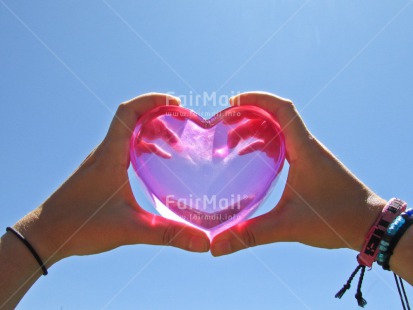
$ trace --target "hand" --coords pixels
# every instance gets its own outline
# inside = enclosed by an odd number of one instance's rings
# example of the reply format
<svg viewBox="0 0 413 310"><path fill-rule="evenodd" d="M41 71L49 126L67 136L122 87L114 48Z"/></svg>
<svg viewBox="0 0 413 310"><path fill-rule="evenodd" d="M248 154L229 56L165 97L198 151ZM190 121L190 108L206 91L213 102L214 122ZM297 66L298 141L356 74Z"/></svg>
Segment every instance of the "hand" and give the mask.
<svg viewBox="0 0 413 310"><path fill-rule="evenodd" d="M138 205L134 198L129 181L127 171L129 164L129 141L137 120L143 113L156 106L168 104L179 105L179 100L171 96L160 94L147 94L135 98L128 102L121 104L118 109L105 139L85 160L69 179L48 199L37 209L18 222L15 226L33 245L48 266L61 259L73 255L84 255L97 253L109 250L122 245L143 243L147 244L170 245L192 251L204 252L209 250L209 241L206 235L201 231L147 212ZM145 128L145 135L152 137L173 137L161 123L154 123L152 127Z"/></svg>
<svg viewBox="0 0 413 310"><path fill-rule="evenodd" d="M273 115L280 125L283 131L286 143L286 157L290 166L285 189L279 202L274 209L267 213L237 225L228 230L221 233L212 240L211 251L214 256L225 255L248 247L275 242L286 241L294 241L318 247L329 248L340 248L344 247L361 250L365 235L386 203L359 180L310 133L301 119L292 102L268 93L253 92L241 94L230 99L231 105L256 105L266 110Z"/></svg>
<svg viewBox="0 0 413 310"><path fill-rule="evenodd" d="M177 150L180 140L178 136L166 126L164 122L156 118L144 124L143 123L140 129L140 133L137 137L136 149L137 155L141 155L143 153L153 153L163 158L168 159L172 157L170 153L166 152L157 145L153 143L146 142L145 140L152 140L161 139Z"/></svg>
<svg viewBox="0 0 413 310"><path fill-rule="evenodd" d="M257 118L249 118L231 130L228 134L228 144L229 148L234 148L243 140L247 140L250 138L254 138L253 140L241 149L238 153L240 155L245 155L257 151L262 151L269 157L277 159L280 149L279 136L273 130L269 130L267 122ZM232 117L225 121L228 123L234 123L239 121L239 117Z"/></svg>

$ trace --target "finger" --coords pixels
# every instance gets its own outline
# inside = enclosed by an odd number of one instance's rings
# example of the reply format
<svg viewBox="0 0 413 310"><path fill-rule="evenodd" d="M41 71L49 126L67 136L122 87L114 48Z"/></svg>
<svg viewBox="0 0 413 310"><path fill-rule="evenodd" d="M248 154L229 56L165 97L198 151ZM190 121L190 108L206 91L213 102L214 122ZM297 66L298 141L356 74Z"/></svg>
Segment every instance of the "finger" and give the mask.
<svg viewBox="0 0 413 310"><path fill-rule="evenodd" d="M257 133L260 128L260 125L264 122L261 120L256 119L258 120L250 120L246 122L241 124L235 128L230 131L228 135L228 148L232 148L236 147L240 140L241 139L246 139L253 136Z"/></svg>
<svg viewBox="0 0 413 310"><path fill-rule="evenodd" d="M245 155L251 153L255 151L261 151L264 149L265 145L265 143L264 142L260 140L257 140L249 144L238 152L238 153L240 156Z"/></svg>
<svg viewBox="0 0 413 310"><path fill-rule="evenodd" d="M165 159L169 159L173 156L167 152L158 147L156 144L151 143L141 142L138 147L138 152L149 153L153 153Z"/></svg>
<svg viewBox="0 0 413 310"><path fill-rule="evenodd" d="M250 247L281 241L285 241L286 231L285 226L277 215L276 216L275 208L273 211L249 220L233 227L219 234L212 240L211 247L211 252L213 256L218 256L225 255Z"/></svg>
<svg viewBox="0 0 413 310"><path fill-rule="evenodd" d="M254 134L253 133L250 127L250 121L248 121L232 129L228 134L228 146L229 148L233 148L237 146L241 139L246 139L252 136Z"/></svg>
<svg viewBox="0 0 413 310"><path fill-rule="evenodd" d="M162 125L161 126L161 130L159 136L159 138L163 139L165 142L169 144L169 145L178 143L180 140L176 134L171 130L161 121Z"/></svg>
<svg viewBox="0 0 413 310"><path fill-rule="evenodd" d="M148 111L156 107L164 105L179 105L180 99L166 94L154 93L149 93L137 97L131 100L121 104L118 108L110 126L108 133L105 139L106 144L118 154L124 160L128 161L128 154L129 140L132 134L138 118Z"/></svg>
<svg viewBox="0 0 413 310"><path fill-rule="evenodd" d="M236 128L229 131L228 136L228 141L227 143L229 148L235 148L239 143L242 137L240 133L238 132Z"/></svg>
<svg viewBox="0 0 413 310"><path fill-rule="evenodd" d="M223 120L222 120L224 124L234 124L239 122L245 118L246 117L244 114L240 113L234 113L228 112L223 118Z"/></svg>
<svg viewBox="0 0 413 310"><path fill-rule="evenodd" d="M280 125L286 140L286 145L287 159L291 162L296 160L300 153L300 149L304 146L308 145L313 139L293 104L290 100L279 97L273 94L261 92L249 92L233 96L235 97L230 98L230 103L232 106L243 105L255 105L260 107L272 114Z"/></svg>
<svg viewBox="0 0 413 310"><path fill-rule="evenodd" d="M139 133L139 137L148 139L153 140L160 138L164 140L166 142L170 144L178 143L179 139L169 128L168 128L164 122L158 119L154 119L152 120L142 125L142 126Z"/></svg>
<svg viewBox="0 0 413 310"><path fill-rule="evenodd" d="M194 252L205 252L209 251L210 245L209 239L204 232L179 222L172 221L156 215L145 212L143 221L146 225L146 231L143 235L142 243L157 245L165 245L172 246Z"/></svg>
<svg viewBox="0 0 413 310"><path fill-rule="evenodd" d="M147 139L152 140L156 139L161 131L164 127L164 123L158 119L154 118L156 119L151 119L147 121L142 123L139 132L137 136L141 139Z"/></svg>
<svg viewBox="0 0 413 310"><path fill-rule="evenodd" d="M155 119L150 122L142 126L138 135L138 139L142 139L146 138L150 140L154 140L160 138L173 148L175 151L180 152L182 151L182 147L180 144L180 140L178 136L174 132L168 128L164 122L158 119ZM168 153L168 158L172 157Z"/></svg>

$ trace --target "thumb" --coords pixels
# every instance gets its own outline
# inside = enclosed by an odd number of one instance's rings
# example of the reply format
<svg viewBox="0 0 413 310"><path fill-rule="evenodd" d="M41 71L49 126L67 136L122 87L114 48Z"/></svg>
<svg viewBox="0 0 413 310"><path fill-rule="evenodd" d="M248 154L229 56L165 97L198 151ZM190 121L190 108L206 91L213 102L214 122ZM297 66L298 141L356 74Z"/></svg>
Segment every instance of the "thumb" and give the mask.
<svg viewBox="0 0 413 310"><path fill-rule="evenodd" d="M274 210L267 213L239 224L219 234L212 240L211 247L211 252L213 256L217 256L226 255L246 248L285 240L286 234L285 226L277 215L276 209L272 209Z"/></svg>
<svg viewBox="0 0 413 310"><path fill-rule="evenodd" d="M144 225L148 229L140 236L144 238L141 243L156 245L166 245L175 247L194 252L205 252L209 251L210 245L209 239L205 233L197 229L181 223L174 221L146 212L146 219Z"/></svg>

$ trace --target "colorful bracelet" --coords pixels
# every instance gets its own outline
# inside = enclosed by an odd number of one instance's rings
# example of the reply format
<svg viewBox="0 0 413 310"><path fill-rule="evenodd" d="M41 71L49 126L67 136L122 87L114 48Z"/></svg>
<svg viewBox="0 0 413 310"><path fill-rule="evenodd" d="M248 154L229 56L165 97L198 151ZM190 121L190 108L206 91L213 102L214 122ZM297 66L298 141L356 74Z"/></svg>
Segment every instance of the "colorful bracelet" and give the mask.
<svg viewBox="0 0 413 310"><path fill-rule="evenodd" d="M355 297L360 307L364 307L368 302L363 298L361 290L362 283L366 267L371 267L376 259L379 252L380 243L385 235L389 226L394 220L397 217L406 210L407 204L403 201L393 197L385 206L366 236L366 238L361 252L357 256L357 260L359 264L353 272L346 283L335 296L337 298L341 298L348 289L350 289L351 283L353 279L361 269L359 280Z"/></svg>
<svg viewBox="0 0 413 310"><path fill-rule="evenodd" d="M367 235L361 252L357 257L359 264L364 266L371 267L376 259L377 254L378 255L380 243L384 236L388 227L394 220L399 215L406 210L407 204L403 201L396 198L392 198L386 205L383 209L382 212L373 225Z"/></svg>
<svg viewBox="0 0 413 310"><path fill-rule="evenodd" d="M382 266L384 270L390 270L389 262L394 250L398 243L401 238L413 222L412 213L413 215L413 209L410 209L401 215L396 218L387 229L386 234L380 243L379 249L379 253L377 257L377 263Z"/></svg>
<svg viewBox="0 0 413 310"><path fill-rule="evenodd" d="M390 270L389 262L395 248L400 240L404 234L413 223L413 209L409 209L401 215L397 217L395 221L393 221L386 231L386 235L380 243L379 249L379 253L377 257L377 263L382 266L384 270ZM402 305L403 309L407 309L410 310L410 307L407 295L404 286L402 278L393 272L394 277L399 295Z"/></svg>

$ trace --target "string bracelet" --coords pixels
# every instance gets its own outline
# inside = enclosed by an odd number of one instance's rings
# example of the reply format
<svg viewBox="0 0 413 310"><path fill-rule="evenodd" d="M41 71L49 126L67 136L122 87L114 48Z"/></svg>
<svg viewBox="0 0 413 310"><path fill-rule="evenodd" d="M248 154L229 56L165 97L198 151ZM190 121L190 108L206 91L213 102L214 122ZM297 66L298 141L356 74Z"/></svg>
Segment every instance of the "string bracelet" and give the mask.
<svg viewBox="0 0 413 310"><path fill-rule="evenodd" d="M47 269L42 260L36 251L23 235L13 228L9 227L7 227L5 231L10 232L15 235L18 239L22 241L25 246L27 247L38 263L39 264L44 276L46 276L48 273Z"/></svg>
<svg viewBox="0 0 413 310"><path fill-rule="evenodd" d="M379 253L377 257L377 263L382 266L383 269L390 271L390 260L395 248L400 240L404 234L409 228L413 223L413 209L409 209L396 218L387 229L386 234L383 239L380 243L379 249ZM402 305L403 309L407 310L406 309L410 310L410 306L404 286L402 278L393 272L394 277Z"/></svg>
<svg viewBox="0 0 413 310"><path fill-rule="evenodd" d="M384 237L381 241L379 247L379 253L377 257L377 263L382 266L384 270L390 270L389 262L394 250L398 243L401 238L413 222L412 213L413 215L413 209L409 209L408 211L403 213L394 220L388 228Z"/></svg>
<svg viewBox="0 0 413 310"><path fill-rule="evenodd" d="M355 297L359 306L364 307L368 302L363 298L361 290L362 283L366 267L372 267L373 263L374 263L379 252L380 243L384 237L389 226L400 214L406 210L407 204L403 201L393 197L385 206L366 236L361 252L357 256L358 265L340 291L334 296L340 299L351 286L351 282L360 270L361 270L356 292Z"/></svg>

